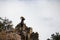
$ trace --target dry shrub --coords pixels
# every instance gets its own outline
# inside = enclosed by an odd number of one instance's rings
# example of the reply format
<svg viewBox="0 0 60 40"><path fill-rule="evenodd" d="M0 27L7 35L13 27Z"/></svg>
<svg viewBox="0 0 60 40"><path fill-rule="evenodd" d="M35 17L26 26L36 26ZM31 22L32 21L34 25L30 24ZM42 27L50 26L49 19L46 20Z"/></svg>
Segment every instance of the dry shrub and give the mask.
<svg viewBox="0 0 60 40"><path fill-rule="evenodd" d="M21 40L21 38L18 34L10 32L11 33L7 33L4 31L2 32L0 32L0 40Z"/></svg>

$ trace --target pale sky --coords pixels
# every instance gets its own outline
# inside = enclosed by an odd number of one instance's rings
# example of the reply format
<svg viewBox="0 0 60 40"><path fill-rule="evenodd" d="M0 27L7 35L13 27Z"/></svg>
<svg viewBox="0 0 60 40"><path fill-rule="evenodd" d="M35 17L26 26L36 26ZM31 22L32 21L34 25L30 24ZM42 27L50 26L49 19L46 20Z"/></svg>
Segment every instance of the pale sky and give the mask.
<svg viewBox="0 0 60 40"><path fill-rule="evenodd" d="M0 0L0 17L5 18L6 17L11 20L13 21L14 26L12 27L15 27L20 21L20 17L23 16L24 16L26 20L25 21L25 22L28 27L32 27L34 32L38 32L39 34L39 40L45 40L50 37L50 35L56 32L60 32L60 0Z"/></svg>

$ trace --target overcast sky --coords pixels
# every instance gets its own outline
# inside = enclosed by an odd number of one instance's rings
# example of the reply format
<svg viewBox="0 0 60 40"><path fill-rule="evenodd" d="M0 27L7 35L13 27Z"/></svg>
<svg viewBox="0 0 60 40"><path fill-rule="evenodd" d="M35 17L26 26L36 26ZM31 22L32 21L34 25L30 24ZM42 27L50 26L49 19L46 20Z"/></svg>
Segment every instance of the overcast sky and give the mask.
<svg viewBox="0 0 60 40"><path fill-rule="evenodd" d="M14 26L12 27L15 27L20 21L20 17L23 16L24 16L26 20L25 21L25 22L28 27L32 27L34 32L38 32L39 34L39 40L45 40L50 37L51 34L56 32L60 32L60 0L0 0L0 17L3 17L1 18L7 17L9 19L13 21Z"/></svg>

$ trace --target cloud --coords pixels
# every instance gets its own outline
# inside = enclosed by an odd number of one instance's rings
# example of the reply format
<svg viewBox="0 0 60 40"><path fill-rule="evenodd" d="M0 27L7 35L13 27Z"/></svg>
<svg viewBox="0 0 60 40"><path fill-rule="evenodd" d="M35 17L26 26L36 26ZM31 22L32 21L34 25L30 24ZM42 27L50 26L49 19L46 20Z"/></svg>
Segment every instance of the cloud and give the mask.
<svg viewBox="0 0 60 40"><path fill-rule="evenodd" d="M60 1L60 0L46 0L49 1Z"/></svg>

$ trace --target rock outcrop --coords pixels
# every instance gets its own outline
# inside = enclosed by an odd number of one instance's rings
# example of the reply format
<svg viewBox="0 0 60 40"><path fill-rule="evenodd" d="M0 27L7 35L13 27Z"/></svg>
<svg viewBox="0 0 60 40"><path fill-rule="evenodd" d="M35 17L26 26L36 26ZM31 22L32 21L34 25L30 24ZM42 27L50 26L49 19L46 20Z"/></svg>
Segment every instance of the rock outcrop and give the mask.
<svg viewBox="0 0 60 40"><path fill-rule="evenodd" d="M4 19L0 18L2 21L0 21L0 40L40 40L38 38L39 36L38 35L40 34L36 33L38 32L34 33L31 27L26 26L26 24L24 22L25 18L23 17L21 17L21 22L18 24L17 25L15 28L13 28L11 23L13 22L8 20L9 19Z"/></svg>
<svg viewBox="0 0 60 40"><path fill-rule="evenodd" d="M17 25L15 29L16 29L16 33L20 35L21 36L21 40L39 40L38 37L38 33L36 33L38 32L34 33L31 27L26 26L26 24L24 22L25 18L23 17L21 17L21 22Z"/></svg>

